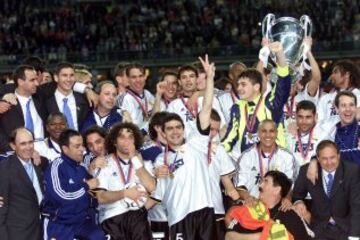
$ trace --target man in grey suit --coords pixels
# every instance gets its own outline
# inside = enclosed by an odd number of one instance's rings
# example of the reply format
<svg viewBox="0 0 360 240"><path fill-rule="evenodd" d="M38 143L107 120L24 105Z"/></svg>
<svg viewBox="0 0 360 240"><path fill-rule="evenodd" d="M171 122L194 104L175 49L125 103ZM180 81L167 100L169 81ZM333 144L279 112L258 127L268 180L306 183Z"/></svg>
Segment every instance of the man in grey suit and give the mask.
<svg viewBox="0 0 360 240"><path fill-rule="evenodd" d="M32 133L25 128L17 128L10 136L10 145L16 154L10 156L0 163L0 194L3 198L4 204L0 209L0 235L2 240L38 240L42 238L40 216L39 206L43 196L43 171L46 166L47 160L42 158L42 165L36 167L32 162L32 158L34 150L34 141Z"/></svg>
<svg viewBox="0 0 360 240"><path fill-rule="evenodd" d="M293 197L295 209L299 215L304 217L311 215L310 225L315 234L315 238L319 240L331 239L338 240L343 240L347 239L351 240L360 239L360 170L359 166L348 161L340 160L339 148L335 143L329 140L323 140L317 147L316 152L318 160L318 174L319 178L314 185L307 179L306 174L309 164L304 165L301 169L293 190ZM307 195L309 192L312 200L308 211L303 201Z"/></svg>

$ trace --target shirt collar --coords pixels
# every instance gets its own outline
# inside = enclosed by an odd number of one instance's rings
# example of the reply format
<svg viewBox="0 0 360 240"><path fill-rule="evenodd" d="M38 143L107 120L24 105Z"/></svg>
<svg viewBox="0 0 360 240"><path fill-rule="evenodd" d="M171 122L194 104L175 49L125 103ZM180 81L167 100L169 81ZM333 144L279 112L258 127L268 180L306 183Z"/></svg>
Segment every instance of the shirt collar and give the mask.
<svg viewBox="0 0 360 240"><path fill-rule="evenodd" d="M55 97L61 99L61 100L65 98L69 98L68 99L73 97L73 93L71 90L71 93L67 95L65 95L62 93L57 89L56 89L55 93Z"/></svg>
<svg viewBox="0 0 360 240"><path fill-rule="evenodd" d="M127 90L132 93L136 96L142 99L145 97L145 91L143 90L144 91L140 94L139 94L128 87Z"/></svg>
<svg viewBox="0 0 360 240"><path fill-rule="evenodd" d="M67 162L71 165L75 167L80 165L81 164L77 162L69 157L63 153L61 153L61 158L65 161Z"/></svg>
<svg viewBox="0 0 360 240"><path fill-rule="evenodd" d="M260 93L257 97L254 97L256 98L252 101L248 101L248 105L250 106L254 106L259 102L261 95Z"/></svg>
<svg viewBox="0 0 360 240"><path fill-rule="evenodd" d="M16 92L16 91L15 89L15 94L19 101L20 102L22 102L27 103L29 99L33 99L32 98L31 96L28 97L20 95Z"/></svg>
<svg viewBox="0 0 360 240"><path fill-rule="evenodd" d="M30 163L31 164L32 164L31 159L26 161L27 160L24 160L17 155L16 154L17 157L25 168L25 165Z"/></svg>
<svg viewBox="0 0 360 240"><path fill-rule="evenodd" d="M322 169L323 178L324 177L325 177L327 181L327 177L329 173L330 174L334 177L336 172L336 170L332 172L327 172L326 170Z"/></svg>

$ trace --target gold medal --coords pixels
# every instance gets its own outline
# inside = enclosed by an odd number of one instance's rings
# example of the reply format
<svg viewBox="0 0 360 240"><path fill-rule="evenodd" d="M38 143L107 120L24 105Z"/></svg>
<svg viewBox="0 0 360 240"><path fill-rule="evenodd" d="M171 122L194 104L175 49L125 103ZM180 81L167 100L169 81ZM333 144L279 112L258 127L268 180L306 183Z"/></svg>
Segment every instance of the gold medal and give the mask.
<svg viewBox="0 0 360 240"><path fill-rule="evenodd" d="M248 139L251 140L252 140L253 136L252 133L248 132L247 135Z"/></svg>
<svg viewBox="0 0 360 240"><path fill-rule="evenodd" d="M173 172L169 172L169 176L171 180L172 178L173 180L174 176Z"/></svg>

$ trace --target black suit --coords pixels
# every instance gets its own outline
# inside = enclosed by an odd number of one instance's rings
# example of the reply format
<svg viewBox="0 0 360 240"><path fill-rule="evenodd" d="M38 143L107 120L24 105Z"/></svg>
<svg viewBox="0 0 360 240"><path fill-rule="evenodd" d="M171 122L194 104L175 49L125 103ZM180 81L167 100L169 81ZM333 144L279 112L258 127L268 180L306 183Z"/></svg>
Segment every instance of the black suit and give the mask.
<svg viewBox="0 0 360 240"><path fill-rule="evenodd" d="M0 163L0 196L4 196L4 206L0 208L0 238L3 240L38 240L42 238L41 223L39 216L40 214L38 201L36 193L31 181L25 169L17 156L12 155ZM43 187L43 171L47 164L47 160L42 158L42 166L34 166L35 171L41 188Z"/></svg>
<svg viewBox="0 0 360 240"><path fill-rule="evenodd" d="M89 111L90 110L88 102L86 98L81 94L74 92L73 93L75 100L77 117L78 129L81 129L81 127L86 118ZM56 99L54 94L53 96L46 101L46 105L47 113L49 114L57 112L61 112L58 105L57 104Z"/></svg>
<svg viewBox="0 0 360 240"><path fill-rule="evenodd" d="M293 190L293 201L304 200L308 192L310 193L312 200L310 212L311 212L311 226L317 237L321 238L329 235L329 228L338 230L338 235L333 239L342 239L348 236L360 236L360 170L359 166L347 161L341 161L336 171L330 197L330 198L326 195L323 185L322 169L318 163L319 170L318 174L319 178L314 185L307 179L306 174L309 164L305 165L301 168ZM329 222L330 216L336 221L336 226L332 226Z"/></svg>
<svg viewBox="0 0 360 240"><path fill-rule="evenodd" d="M3 153L11 150L9 144L9 136L12 131L17 128L25 126L25 120L24 115L22 111L21 106L18 100L17 101L17 105L13 106L6 112L2 114L0 114L0 153ZM32 99L38 114L43 121L43 125L44 125L46 117L46 113L45 108L41 103L41 101L34 97ZM35 121L34 124L38 124ZM44 132L45 134L45 130L44 128Z"/></svg>

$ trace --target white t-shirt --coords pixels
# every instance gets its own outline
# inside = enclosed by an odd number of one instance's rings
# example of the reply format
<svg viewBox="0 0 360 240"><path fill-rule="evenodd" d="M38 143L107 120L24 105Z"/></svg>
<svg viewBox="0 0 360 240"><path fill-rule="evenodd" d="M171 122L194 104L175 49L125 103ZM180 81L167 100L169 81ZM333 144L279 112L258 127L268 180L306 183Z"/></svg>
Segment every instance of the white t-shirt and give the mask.
<svg viewBox="0 0 360 240"><path fill-rule="evenodd" d="M210 182L212 191L212 202L213 200L215 214L225 214L225 210L224 208L222 195L220 186L221 176L227 175L235 172L235 168L234 164L222 145L213 141L211 145L212 150L212 154L211 161L209 165Z"/></svg>
<svg viewBox="0 0 360 240"><path fill-rule="evenodd" d="M130 169L130 164L125 164L115 158L113 154L106 155L107 166L105 168L101 169L98 175L99 185L98 187L105 189L108 191L119 191L125 189L126 184L131 183L136 183L141 184L140 179L136 176L134 167ZM129 211L128 205L123 198L115 202L107 204L99 204L98 211L99 209L99 219L100 223L107 219L124 213ZM153 167L151 161L144 161L144 167L148 172L152 173ZM123 181L122 175L118 166L122 167L121 168L124 174L126 183ZM131 171L129 174L129 170Z"/></svg>
<svg viewBox="0 0 360 240"><path fill-rule="evenodd" d="M177 150L173 151L169 150L167 158L168 164L170 168L175 169L173 172L173 178L169 177L158 179L156 189L153 193L152 197L162 202L168 213L168 219L169 227L183 220L188 214L207 207L213 208L212 196L209 171L207 153L207 149L209 137L204 135L196 134ZM156 159L155 166L159 166L164 165L164 157L167 153L163 151Z"/></svg>
<svg viewBox="0 0 360 240"><path fill-rule="evenodd" d="M122 106L117 106L123 110L126 110L130 115L133 123L139 127L140 129L144 129L146 132L148 129L148 119L144 119L143 112L143 108L148 111L147 112L149 117L151 116L151 112L153 108L155 99L153 95L147 90L144 90L143 94L144 95L140 96L135 93L131 94L128 90L125 94L122 101Z"/></svg>
<svg viewBox="0 0 360 240"><path fill-rule="evenodd" d="M335 115L338 115L335 108L335 104L334 101L336 96L338 92L337 91L333 91L331 92L326 94L320 97L320 99L317 106L318 122L327 121L328 118ZM357 98L357 107L360 107L360 90L357 88L353 88L350 92L354 93Z"/></svg>
<svg viewBox="0 0 360 240"><path fill-rule="evenodd" d="M257 144L255 144L250 148L243 153L238 161L237 166L238 170L235 179L235 187L245 186L250 194L251 195L257 198L259 197L259 193L258 186L262 177L260 167L260 163ZM271 159L269 164L269 159L267 155L262 157L263 174L271 170L275 170L280 171L286 174L288 178L293 181L295 180L298 169L295 158L288 150L278 146Z"/></svg>
<svg viewBox="0 0 360 240"><path fill-rule="evenodd" d="M230 115L231 111L231 107L236 103L238 102L239 98L232 92L227 92L223 91L222 93L217 96L217 98L220 104L225 120L226 124L228 124L231 119Z"/></svg>
<svg viewBox="0 0 360 240"><path fill-rule="evenodd" d="M196 116L194 117L190 111L189 111L180 98L173 100L168 106L167 110L168 112L172 112L178 114L181 118L185 126L185 138L187 139L191 137L196 130L193 128L196 128ZM221 126L222 128L225 124L225 119L218 101L215 97L213 103L213 108L217 111L220 116L221 120ZM198 98L197 105L198 109L197 114L201 111L203 103L203 98L202 96ZM189 98L183 98L186 104Z"/></svg>

